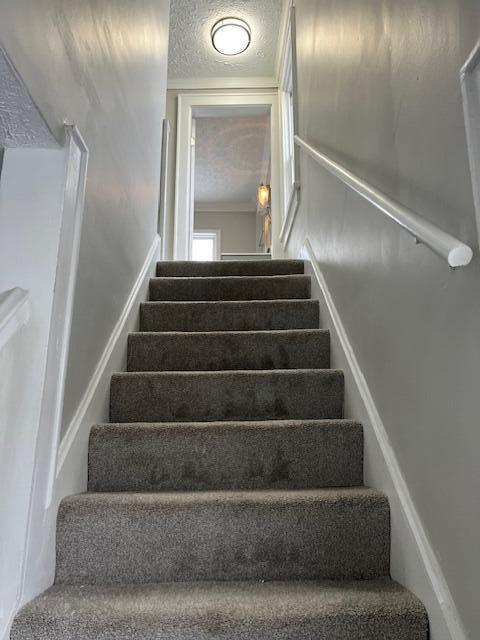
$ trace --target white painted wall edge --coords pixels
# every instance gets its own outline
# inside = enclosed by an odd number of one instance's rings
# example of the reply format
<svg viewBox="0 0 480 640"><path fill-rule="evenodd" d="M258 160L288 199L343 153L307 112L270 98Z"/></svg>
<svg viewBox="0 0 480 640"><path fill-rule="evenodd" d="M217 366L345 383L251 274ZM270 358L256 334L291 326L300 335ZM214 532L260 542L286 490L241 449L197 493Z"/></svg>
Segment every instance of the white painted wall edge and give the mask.
<svg viewBox="0 0 480 640"><path fill-rule="evenodd" d="M146 292L149 280L155 270L156 263L159 258L160 237L156 235L146 257L142 267L119 318L113 330L80 403L60 444L57 465L57 478L61 475L66 461L74 449L76 440L82 431L89 431L92 424L88 416L97 413L96 421L103 412L92 411L92 406L99 391L105 396L103 390L109 387L111 374L122 369L118 366L110 367L111 362L118 356L118 352L125 353L127 344L126 338L128 333L134 329L129 324L137 325L138 316L138 303L147 300ZM108 395L99 401L108 404ZM136 319L132 319L132 315L136 315ZM109 417L104 415L105 420Z"/></svg>
<svg viewBox="0 0 480 640"><path fill-rule="evenodd" d="M68 358L80 245L82 233L89 151L87 146L78 128L73 124L65 124L66 168L64 193L53 302L40 423L40 432L44 449L39 448L36 453L41 455L36 464L41 468L36 470L36 482L42 482L37 473L43 474L46 461L42 454L50 457L44 498L47 508L52 499L56 460L63 408L66 374ZM33 492L34 499L39 499L38 492Z"/></svg>
<svg viewBox="0 0 480 640"><path fill-rule="evenodd" d="M472 186L476 216L477 231L477 235L480 241L480 127L480 40L479 40L466 61L460 72L460 83L462 94L464 116Z"/></svg>
<svg viewBox="0 0 480 640"><path fill-rule="evenodd" d="M277 45L275 65L275 75L277 79L278 86L281 86L282 71L285 61L286 46L288 40L287 35L290 28L290 13L293 2L292 0L283 0L281 23Z"/></svg>
<svg viewBox="0 0 480 640"><path fill-rule="evenodd" d="M86 176L88 160L88 150L82 137L75 125L65 125L65 170L63 180L59 236L58 240L50 321L38 432L35 448L32 479L29 499L27 524L21 574L19 597L22 602L25 593L30 559L36 555L38 531L44 521L44 514L51 502L58 439L61 421L73 306L84 207Z"/></svg>
<svg viewBox="0 0 480 640"><path fill-rule="evenodd" d="M184 90L233 89L273 89L278 87L278 81L274 76L262 77L218 77L182 78L169 80L167 90Z"/></svg>
<svg viewBox="0 0 480 640"><path fill-rule="evenodd" d="M301 187L299 182L295 182L292 189L289 200L285 217L280 233L280 241L285 245L287 244L299 209L301 197Z"/></svg>
<svg viewBox="0 0 480 640"><path fill-rule="evenodd" d="M27 291L18 287L16 287L7 291L0 293L0 350L4 347L20 328L26 324L30 317L30 308L29 295Z"/></svg>
<svg viewBox="0 0 480 640"><path fill-rule="evenodd" d="M469 640L439 563L415 506L386 430L339 313L330 290L319 265L310 242L307 237L300 255L310 264L312 273L321 294L321 313L325 321L327 315L329 328L332 334L332 343L337 343L342 352L342 361L350 382L354 383L355 389L347 388L348 393L354 393L363 406L363 413L368 420L363 422L367 438L369 430L372 433L383 459L384 468L390 479L391 492L387 487L377 487L387 493L392 507L398 506L402 512L403 519L408 528L403 533L413 541L415 549L408 548L409 543L404 535L400 536L404 554L416 553L428 581L424 592L410 584L404 585L415 591L424 602L429 601L432 606L436 603L438 610L442 615L451 640ZM408 562L409 570L420 570L414 559ZM400 580L400 576L395 575L396 567L392 565L392 576ZM445 635L438 634L438 638L445 639ZM427 593L429 584L432 593ZM335 362L333 366L338 367L339 363ZM402 565L406 564L403 556ZM406 584L405 575L402 582ZM348 417L360 418L356 415Z"/></svg>
<svg viewBox="0 0 480 640"><path fill-rule="evenodd" d="M170 140L170 123L166 117L163 121L162 130L161 172L160 179L160 189L158 215L158 232L160 236L161 244L161 259L165 261L167 254L166 240L167 232L167 199L168 171L168 160Z"/></svg>

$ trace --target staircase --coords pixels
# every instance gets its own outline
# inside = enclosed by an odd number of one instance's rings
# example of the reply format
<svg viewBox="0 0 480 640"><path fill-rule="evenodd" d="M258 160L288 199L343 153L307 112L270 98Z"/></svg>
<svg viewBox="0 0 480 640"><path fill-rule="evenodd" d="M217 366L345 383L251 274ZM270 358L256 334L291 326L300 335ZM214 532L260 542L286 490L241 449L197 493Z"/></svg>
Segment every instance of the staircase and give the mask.
<svg viewBox="0 0 480 640"><path fill-rule="evenodd" d="M14 640L427 640L428 622L424 608L414 596L389 578L390 525L388 500L378 491L362 486L363 438L361 424L342 418L344 383L342 372L329 368L329 332L319 329L318 302L310 299L310 280L301 261L161 263L150 287L150 302L141 305L140 332L129 336L127 373L114 374L111 385L111 423L93 427L90 440L88 492L64 499L58 512L55 585L24 608L17 617L10 636Z"/></svg>

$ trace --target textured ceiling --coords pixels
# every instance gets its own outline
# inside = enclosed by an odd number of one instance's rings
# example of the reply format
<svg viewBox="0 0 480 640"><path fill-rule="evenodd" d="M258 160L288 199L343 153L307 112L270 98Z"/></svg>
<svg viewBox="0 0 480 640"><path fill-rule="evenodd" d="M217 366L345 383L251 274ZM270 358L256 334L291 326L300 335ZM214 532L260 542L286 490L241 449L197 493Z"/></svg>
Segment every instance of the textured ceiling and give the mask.
<svg viewBox="0 0 480 640"><path fill-rule="evenodd" d="M195 176L195 206L204 209L210 205L220 210L224 204L232 206L238 204L242 210L247 204L253 212L256 208L256 198L258 185L265 177L268 165L270 147L269 140L269 114L255 116L241 117L213 117L196 119Z"/></svg>
<svg viewBox="0 0 480 640"><path fill-rule="evenodd" d="M280 30L283 5L283 0L174 0L171 4L169 62L169 79L208 77L223 77L274 76L277 41ZM218 53L211 44L210 31L215 22L224 17L238 17L247 21L252 31L252 42L246 52L237 56L225 56Z"/></svg>
<svg viewBox="0 0 480 640"><path fill-rule="evenodd" d="M58 144L32 100L27 89L9 61L4 51L0 48L0 86L2 90L0 94L0 147L37 147L56 148Z"/></svg>

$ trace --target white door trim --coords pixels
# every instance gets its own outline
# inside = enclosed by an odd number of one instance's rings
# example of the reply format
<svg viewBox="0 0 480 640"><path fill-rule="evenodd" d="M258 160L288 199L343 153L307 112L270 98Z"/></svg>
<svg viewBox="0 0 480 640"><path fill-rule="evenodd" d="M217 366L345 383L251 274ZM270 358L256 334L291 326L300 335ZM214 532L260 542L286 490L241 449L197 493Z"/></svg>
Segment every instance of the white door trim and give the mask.
<svg viewBox="0 0 480 640"><path fill-rule="evenodd" d="M191 235L188 216L189 204L191 198L189 177L192 169L191 162L190 145L192 133L192 121L194 107L215 106L243 107L248 106L265 106L270 108L271 119L271 155L272 163L271 167L272 225L272 249L275 255L281 246L279 238L282 221L282 189L280 161L279 119L278 96L278 91L256 91L242 94L224 93L196 94L178 94L177 123L177 138L175 184L174 227L174 260L185 260L189 258L191 241Z"/></svg>

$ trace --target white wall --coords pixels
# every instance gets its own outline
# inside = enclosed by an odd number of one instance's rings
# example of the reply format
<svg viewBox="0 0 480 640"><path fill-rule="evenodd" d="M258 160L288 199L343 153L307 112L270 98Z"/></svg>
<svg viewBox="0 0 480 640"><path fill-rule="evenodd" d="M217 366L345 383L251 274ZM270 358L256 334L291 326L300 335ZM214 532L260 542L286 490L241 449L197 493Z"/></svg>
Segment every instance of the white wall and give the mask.
<svg viewBox="0 0 480 640"><path fill-rule="evenodd" d="M462 622L457 626L446 601L441 612L428 602L432 623L432 639L478 638L480 627L478 596L480 521L479 421L480 335L480 269L477 257L469 267L455 271L425 247L415 245L411 237L346 188L303 154L301 164L302 202L287 249L290 256L297 256L308 237L381 417L428 539L445 577ZM297 20L299 134L399 201L475 247L477 236L458 73L479 35L480 6L476 0L426 1L370 0L296 0ZM408 556L401 557L401 541L395 541L394 574L427 599L428 594L416 576L422 567L408 565ZM376 464L367 448L367 470ZM450 634L446 629L442 614L451 626Z"/></svg>
<svg viewBox="0 0 480 640"><path fill-rule="evenodd" d="M196 211L194 217L194 230L211 229L221 229L221 253L254 253L258 251L257 224L257 216L255 212L246 213L244 212L206 212Z"/></svg>
<svg viewBox="0 0 480 640"><path fill-rule="evenodd" d="M165 106L169 5L168 0L143 0L133 3L126 0L99 0L92 5L84 2L20 0L2 3L0 11L0 39L53 132L59 138L63 120L76 122L90 150L90 162L87 186L86 204L72 332L72 344L67 381L64 428L68 425L142 264L155 232L160 167L161 129Z"/></svg>
<svg viewBox="0 0 480 640"><path fill-rule="evenodd" d="M2 639L22 593L23 563L26 551L29 510L34 470L34 463L40 420L51 315L53 302L65 169L65 154L63 149L5 149L0 184L0 293L19 287L28 293L29 315L28 323L0 350L0 561L0 637Z"/></svg>
<svg viewBox="0 0 480 640"><path fill-rule="evenodd" d="M120 337L119 321L127 306L135 302L151 269L156 236L161 147L161 130L165 109L169 0L99 0L93 4L63 0L19 0L0 4L0 44L5 49L54 135L60 141L64 121L75 122L83 135L90 152L85 209L75 298L62 431L66 433L82 401L114 332ZM22 598L29 597L48 584L53 574L51 530L55 509L45 512L43 529L31 532L36 551L27 570L27 580ZM18 261L36 259L41 275L56 255L50 245L43 255L31 250L40 247L37 225L41 225L40 209L33 204L27 212L33 224L26 226L24 245L13 246ZM63 467L62 485L72 492L85 488L85 470ZM17 462L24 465L25 474L30 473L31 461L25 458ZM41 159L34 168L39 179L44 169ZM53 293L54 270L49 280L49 296ZM93 421L105 417L103 411L90 416ZM7 150L2 173L3 181L8 164Z"/></svg>

